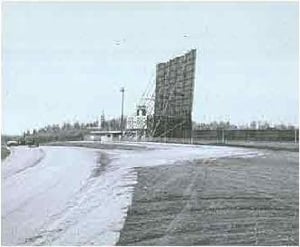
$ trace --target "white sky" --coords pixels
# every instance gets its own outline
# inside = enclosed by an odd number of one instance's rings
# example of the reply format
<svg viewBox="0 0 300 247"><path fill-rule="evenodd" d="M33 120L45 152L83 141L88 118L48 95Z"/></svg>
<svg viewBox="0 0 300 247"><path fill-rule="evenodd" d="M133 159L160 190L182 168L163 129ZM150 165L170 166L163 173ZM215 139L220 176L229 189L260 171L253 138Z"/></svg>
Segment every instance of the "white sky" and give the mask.
<svg viewBox="0 0 300 247"><path fill-rule="evenodd" d="M2 30L2 62L3 66L2 105L3 133L8 134L18 134L27 129L42 127L48 124L59 123L66 121L94 121L104 109L107 116L116 117L120 116L121 95L119 88L125 85L125 114L131 114L150 80L155 79L155 65L187 51L193 48L197 48L197 69L196 74L193 117L195 121L202 122L229 120L234 123L244 123L253 120L263 120L298 124L298 3L287 3L219 3L126 3L15 3L3 3ZM115 44L120 40L120 45Z"/></svg>

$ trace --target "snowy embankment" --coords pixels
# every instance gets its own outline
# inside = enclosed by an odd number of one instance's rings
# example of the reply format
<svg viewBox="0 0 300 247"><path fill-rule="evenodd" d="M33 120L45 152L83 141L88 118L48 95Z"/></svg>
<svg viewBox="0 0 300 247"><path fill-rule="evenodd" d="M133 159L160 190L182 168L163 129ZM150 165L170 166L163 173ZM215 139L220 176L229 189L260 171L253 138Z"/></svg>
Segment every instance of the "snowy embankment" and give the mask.
<svg viewBox="0 0 300 247"><path fill-rule="evenodd" d="M11 153L10 156L9 156L4 160L3 165L2 172L2 176L5 180L8 177L24 171L27 169L32 167L38 164L40 160L45 156L44 152L40 149L35 149L24 147L22 147L22 152L19 152L20 148L13 147L10 149ZM9 163L13 162L17 160L18 162L13 165L5 165L7 164L11 164Z"/></svg>
<svg viewBox="0 0 300 247"><path fill-rule="evenodd" d="M256 151L238 148L203 146L146 144L151 149L145 150L105 150L105 152L95 149L63 147L52 147L28 148L22 147L14 148L12 154L2 166L2 245L9 245L114 245L117 241L125 220L127 209L131 203L133 187L137 180L137 174L133 168L138 167L171 164L177 161L199 159L207 159L232 156L249 157L260 154Z"/></svg>

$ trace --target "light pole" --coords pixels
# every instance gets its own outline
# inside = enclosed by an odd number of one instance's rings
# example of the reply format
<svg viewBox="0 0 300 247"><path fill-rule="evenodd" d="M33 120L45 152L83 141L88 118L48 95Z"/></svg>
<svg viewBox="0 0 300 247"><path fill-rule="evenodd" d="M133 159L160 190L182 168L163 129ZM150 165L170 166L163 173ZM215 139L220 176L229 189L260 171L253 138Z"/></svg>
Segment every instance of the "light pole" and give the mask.
<svg viewBox="0 0 300 247"><path fill-rule="evenodd" d="M123 117L124 103L124 94L125 90L123 86L120 90L120 91L122 94L122 98L121 113L121 127L120 125L121 129L121 140L123 137Z"/></svg>

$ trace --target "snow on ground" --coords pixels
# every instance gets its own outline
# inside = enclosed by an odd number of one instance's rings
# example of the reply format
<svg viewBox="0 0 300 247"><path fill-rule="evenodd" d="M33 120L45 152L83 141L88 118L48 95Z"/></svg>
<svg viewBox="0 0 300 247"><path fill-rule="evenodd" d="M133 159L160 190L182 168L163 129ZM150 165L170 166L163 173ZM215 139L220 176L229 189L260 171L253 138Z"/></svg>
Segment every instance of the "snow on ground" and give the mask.
<svg viewBox="0 0 300 247"><path fill-rule="evenodd" d="M125 220L127 209L131 203L133 187L137 180L137 174L133 168L138 167L168 164L182 160L205 159L233 156L248 157L261 154L256 151L238 148L228 147L198 146L185 145L157 144L149 143L145 144L151 149L141 150L102 150L82 148L62 147L46 147L34 148L20 147L14 148L12 154L2 166L2 245L9 245L99 245L112 245L116 243Z"/></svg>
<svg viewBox="0 0 300 247"><path fill-rule="evenodd" d="M6 178L10 176L23 171L27 169L28 168L32 167L37 164L42 159L44 155L44 153L41 149L37 149L25 147L22 147L23 152L19 152L20 148L18 147L12 147L11 149L10 147L11 154L4 160L3 165L2 173L2 177ZM12 160L18 160L18 161L15 165L11 166L12 165L6 165L7 163L11 163Z"/></svg>
<svg viewBox="0 0 300 247"><path fill-rule="evenodd" d="M258 155L262 155L262 153L255 150L244 149L240 148L229 147L211 146L204 146L172 144L152 144L147 144L147 147L155 148L152 150L143 150L136 152L127 152L123 154L121 159L117 162L123 162L125 166L135 167L154 166L174 163L177 161L181 161L199 159L212 159L226 157L249 157Z"/></svg>

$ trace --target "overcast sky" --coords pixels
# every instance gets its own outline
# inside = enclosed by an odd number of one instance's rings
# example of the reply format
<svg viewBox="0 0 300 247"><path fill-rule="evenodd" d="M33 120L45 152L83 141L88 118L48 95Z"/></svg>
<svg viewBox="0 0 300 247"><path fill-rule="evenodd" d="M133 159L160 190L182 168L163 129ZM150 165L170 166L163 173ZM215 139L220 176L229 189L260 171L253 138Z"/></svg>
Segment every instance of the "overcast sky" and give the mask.
<svg viewBox="0 0 300 247"><path fill-rule="evenodd" d="M197 48L197 59L193 117L194 121L203 122L229 120L234 123L245 123L254 120L267 120L271 122L298 123L298 3L176 3L129 4L111 3L77 3L4 3L2 24L3 56L2 112L3 133L8 134L18 134L27 129L37 128L50 124L77 120L81 122L95 120L104 110L107 117L116 117L120 115L121 94L119 90L121 86L125 86L125 114L132 113L148 83L155 79L155 67L157 63L166 61L193 48Z"/></svg>

